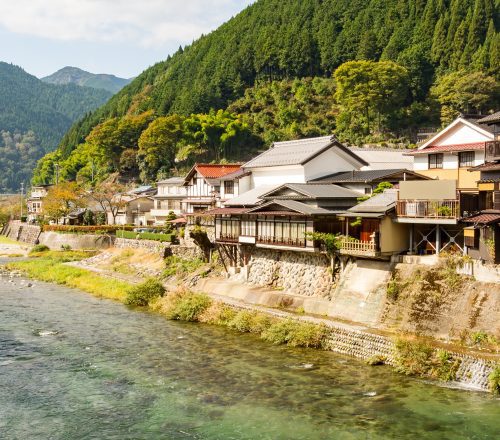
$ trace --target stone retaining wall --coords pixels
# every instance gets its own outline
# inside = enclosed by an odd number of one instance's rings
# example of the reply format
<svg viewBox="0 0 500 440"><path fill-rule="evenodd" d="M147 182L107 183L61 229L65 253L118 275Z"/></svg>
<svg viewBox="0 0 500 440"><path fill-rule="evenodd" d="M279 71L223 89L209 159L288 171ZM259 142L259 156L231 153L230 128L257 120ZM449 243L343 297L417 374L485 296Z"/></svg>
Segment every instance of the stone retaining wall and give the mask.
<svg viewBox="0 0 500 440"><path fill-rule="evenodd" d="M156 254L158 254L162 257L166 257L172 255L185 259L190 259L203 258L203 253L198 247L194 247L177 245L173 245L169 243L150 240L144 240L116 238L115 243L115 247L120 248L140 249L144 249Z"/></svg>
<svg viewBox="0 0 500 440"><path fill-rule="evenodd" d="M37 243L39 236L41 232L41 228L37 225L32 225L27 223L23 223L19 221L11 221L5 229L5 234L10 238L14 240L21 241L33 245Z"/></svg>
<svg viewBox="0 0 500 440"><path fill-rule="evenodd" d="M252 256L248 273L248 283L255 285L283 289L294 294L306 296L329 297L333 285L328 256L302 252L273 250L263 249L256 249Z"/></svg>
<svg viewBox="0 0 500 440"><path fill-rule="evenodd" d="M60 250L62 246L68 246L72 249L105 249L112 246L116 237L109 235L80 234L62 233L51 231L40 233L39 243L45 245L54 250Z"/></svg>
<svg viewBox="0 0 500 440"><path fill-rule="evenodd" d="M171 243L162 242L151 240L126 239L122 238L116 238L115 243L115 247L120 248L141 249L145 249L155 253L160 254L163 258L166 254L166 250L171 247Z"/></svg>

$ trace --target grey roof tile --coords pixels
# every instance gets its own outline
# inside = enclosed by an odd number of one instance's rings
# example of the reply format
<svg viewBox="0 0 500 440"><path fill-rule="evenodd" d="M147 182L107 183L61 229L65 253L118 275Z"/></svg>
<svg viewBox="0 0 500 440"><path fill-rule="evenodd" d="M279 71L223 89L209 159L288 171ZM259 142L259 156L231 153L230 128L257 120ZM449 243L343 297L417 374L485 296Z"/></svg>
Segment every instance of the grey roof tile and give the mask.
<svg viewBox="0 0 500 440"><path fill-rule="evenodd" d="M356 171L340 172L325 176L315 179L311 182L345 183L370 182L406 172L415 175L413 171L405 169L384 169L382 170L374 170ZM421 177L425 180L425 175Z"/></svg>
<svg viewBox="0 0 500 440"><path fill-rule="evenodd" d="M398 190L394 189L387 189L382 194L378 194L359 204L349 209L347 212L362 213L384 213L388 211L393 208L396 204L398 194Z"/></svg>
<svg viewBox="0 0 500 440"><path fill-rule="evenodd" d="M355 198L359 197L359 193L343 187L331 184L322 184L300 183L289 183L280 186L269 192L262 195L262 197L277 198L275 199L281 198L274 193L286 188L304 195L309 198L316 199L343 198Z"/></svg>

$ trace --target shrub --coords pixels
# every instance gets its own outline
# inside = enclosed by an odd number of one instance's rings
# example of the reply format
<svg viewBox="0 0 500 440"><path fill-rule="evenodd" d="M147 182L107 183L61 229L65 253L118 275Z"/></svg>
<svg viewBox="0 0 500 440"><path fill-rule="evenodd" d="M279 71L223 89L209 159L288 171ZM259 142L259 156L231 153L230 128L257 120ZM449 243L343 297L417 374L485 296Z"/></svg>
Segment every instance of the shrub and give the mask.
<svg viewBox="0 0 500 440"><path fill-rule="evenodd" d="M228 324L235 317L236 313L232 308L219 301L213 301L210 306L203 311L198 317L198 321L204 323L216 325L220 325L224 326Z"/></svg>
<svg viewBox="0 0 500 440"><path fill-rule="evenodd" d="M488 376L489 386L490 391L494 394L500 394L500 364L498 364L492 371Z"/></svg>
<svg viewBox="0 0 500 440"><path fill-rule="evenodd" d="M433 352L433 348L429 345L425 343L403 339L397 339L395 346L395 353L396 371L409 375L424 375L429 372Z"/></svg>
<svg viewBox="0 0 500 440"><path fill-rule="evenodd" d="M165 292L165 288L158 280L154 279L149 279L143 283L133 287L127 293L126 304L130 305L141 306L146 306L155 299L159 298L164 296Z"/></svg>
<svg viewBox="0 0 500 440"><path fill-rule="evenodd" d="M70 245L61 245L61 250L66 251L70 251L72 249Z"/></svg>
<svg viewBox="0 0 500 440"><path fill-rule="evenodd" d="M295 347L304 347L321 348L324 346L328 333L327 327L323 324L317 324L302 322L297 322L289 336L288 344Z"/></svg>
<svg viewBox="0 0 500 440"><path fill-rule="evenodd" d="M139 239L151 240L155 241L166 242L170 242L174 241L176 235L172 234L153 233L149 232L144 232L139 234Z"/></svg>
<svg viewBox="0 0 500 440"><path fill-rule="evenodd" d="M34 245L30 252L31 253L40 253L49 251L51 249L47 246L42 244Z"/></svg>
<svg viewBox="0 0 500 440"><path fill-rule="evenodd" d="M250 311L246 310L242 310L235 314L235 316L228 323L228 327L234 330L241 332L250 332L252 328L254 318L257 313Z"/></svg>
<svg viewBox="0 0 500 440"><path fill-rule="evenodd" d="M401 290L401 286L396 278L392 278L389 282L387 286L386 292L387 296L388 299L393 302L396 302L399 296Z"/></svg>
<svg viewBox="0 0 500 440"><path fill-rule="evenodd" d="M166 268L163 272L163 278L169 278L173 276L182 276L187 274L191 274L200 268L205 263L200 259L184 259L174 255L165 258L165 264Z"/></svg>
<svg viewBox="0 0 500 440"><path fill-rule="evenodd" d="M324 324L319 325L311 323L298 322L290 319L277 320L262 332L262 338L277 345L286 343L291 346L296 347L307 347L320 348L324 345L328 332L327 328Z"/></svg>
<svg viewBox="0 0 500 440"><path fill-rule="evenodd" d="M211 300L207 295L194 293L188 293L179 296L177 301L174 303L174 307L167 313L167 317L170 319L192 322L190 321L198 321L199 316L210 306Z"/></svg>
<svg viewBox="0 0 500 440"><path fill-rule="evenodd" d="M91 226L69 225L43 225L43 231L46 232L50 231L68 233L115 233L116 231L125 230L130 231L134 229L134 226L112 225L97 225Z"/></svg>
<svg viewBox="0 0 500 440"><path fill-rule="evenodd" d="M131 239L136 239L138 235L136 232L124 230L118 230L117 232L116 230L116 235L118 238Z"/></svg>

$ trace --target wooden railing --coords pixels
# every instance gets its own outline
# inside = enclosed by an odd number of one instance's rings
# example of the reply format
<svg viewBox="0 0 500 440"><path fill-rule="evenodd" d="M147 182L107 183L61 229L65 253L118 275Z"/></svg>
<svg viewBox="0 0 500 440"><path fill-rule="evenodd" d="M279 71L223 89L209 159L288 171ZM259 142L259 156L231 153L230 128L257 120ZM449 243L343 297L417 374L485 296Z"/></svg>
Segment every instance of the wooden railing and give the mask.
<svg viewBox="0 0 500 440"><path fill-rule="evenodd" d="M493 141L487 142L485 144L485 161L488 162L498 160L500 160L500 140L495 140L497 141Z"/></svg>
<svg viewBox="0 0 500 440"><path fill-rule="evenodd" d="M287 239L279 238L271 236L264 236L258 235L256 241L257 243L262 244L268 244L281 246L300 247L306 247L306 242L305 238L301 239L302 238L291 238Z"/></svg>
<svg viewBox="0 0 500 440"><path fill-rule="evenodd" d="M339 244L340 250L346 253L360 254L367 255L373 255L377 253L376 245L374 241L367 242L359 240L352 238L342 238Z"/></svg>
<svg viewBox="0 0 500 440"><path fill-rule="evenodd" d="M459 217L459 200L443 200L439 201L429 200L397 200L397 214L399 217L418 218L454 219Z"/></svg>
<svg viewBox="0 0 500 440"><path fill-rule="evenodd" d="M239 238L239 234L225 233L221 233L219 237L220 238L217 238L218 241L231 242L238 242Z"/></svg>

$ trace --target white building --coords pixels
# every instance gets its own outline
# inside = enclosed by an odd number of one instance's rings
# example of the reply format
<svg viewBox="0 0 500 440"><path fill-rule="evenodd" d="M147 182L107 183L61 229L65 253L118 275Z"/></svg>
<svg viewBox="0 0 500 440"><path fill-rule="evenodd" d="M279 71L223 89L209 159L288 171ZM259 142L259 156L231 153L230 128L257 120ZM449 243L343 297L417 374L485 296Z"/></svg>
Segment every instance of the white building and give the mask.
<svg viewBox="0 0 500 440"><path fill-rule="evenodd" d="M184 186L184 177L172 177L167 179L157 182L157 193L153 196L154 206L150 213L157 225L165 224L168 215L172 212L178 217L182 215L182 201L187 195L187 187Z"/></svg>
<svg viewBox="0 0 500 440"><path fill-rule="evenodd" d="M480 178L480 171L472 172L467 169L484 164L485 160L485 143L494 140L493 129L489 126L477 123L477 119L462 117L458 117L455 121L433 136L410 154L414 157L414 171L432 178L443 180L456 180L458 184L458 189L477 189L477 182Z"/></svg>

